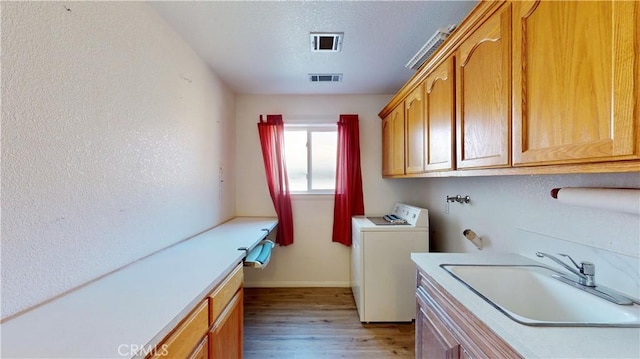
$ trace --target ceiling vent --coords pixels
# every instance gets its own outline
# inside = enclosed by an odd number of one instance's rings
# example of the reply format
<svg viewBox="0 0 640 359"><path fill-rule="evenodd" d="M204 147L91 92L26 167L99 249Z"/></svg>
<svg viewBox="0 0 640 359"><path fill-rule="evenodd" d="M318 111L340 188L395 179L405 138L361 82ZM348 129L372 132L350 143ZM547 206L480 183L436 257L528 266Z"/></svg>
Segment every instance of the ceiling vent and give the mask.
<svg viewBox="0 0 640 359"><path fill-rule="evenodd" d="M309 80L312 82L341 82L342 80L343 74L341 73L336 73L332 74L309 74Z"/></svg>
<svg viewBox="0 0 640 359"><path fill-rule="evenodd" d="M414 56L405 66L406 67L414 70L418 70L423 63L430 57L445 40L455 28L457 25L451 25L446 29L439 29Z"/></svg>
<svg viewBox="0 0 640 359"><path fill-rule="evenodd" d="M310 34L310 43L312 52L337 52L341 51L344 33L320 33L314 32Z"/></svg>

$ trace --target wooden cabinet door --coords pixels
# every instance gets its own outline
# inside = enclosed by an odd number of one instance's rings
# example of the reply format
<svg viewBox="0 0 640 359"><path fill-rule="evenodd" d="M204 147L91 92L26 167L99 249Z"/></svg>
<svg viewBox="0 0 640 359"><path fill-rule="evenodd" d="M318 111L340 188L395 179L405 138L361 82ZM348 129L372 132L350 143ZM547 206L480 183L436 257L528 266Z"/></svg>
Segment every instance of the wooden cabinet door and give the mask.
<svg viewBox="0 0 640 359"><path fill-rule="evenodd" d="M424 297L419 288L417 294L417 306L415 327L416 331L415 335L416 339L415 344L415 358L420 359L459 359L461 350L460 344L455 339L446 326L435 314L426 301L426 293Z"/></svg>
<svg viewBox="0 0 640 359"><path fill-rule="evenodd" d="M229 303L213 325L209 333L209 358L214 359L233 359L242 358L243 308L243 290L241 287L229 302Z"/></svg>
<svg viewBox="0 0 640 359"><path fill-rule="evenodd" d="M208 338L206 335L204 338L198 346L189 357L189 359L208 359L209 355L208 350L209 352Z"/></svg>
<svg viewBox="0 0 640 359"><path fill-rule="evenodd" d="M405 107L406 143L406 147L405 170L407 174L414 173L422 173L424 169L424 114L423 85L420 85L410 93L404 101Z"/></svg>
<svg viewBox="0 0 640 359"><path fill-rule="evenodd" d="M391 120L391 113L383 119L382 124L382 172L383 176L390 175L392 174L391 163L392 165L392 140L393 134L392 132L393 128Z"/></svg>
<svg viewBox="0 0 640 359"><path fill-rule="evenodd" d="M513 6L514 95L513 112L513 164L544 164L606 161L639 158L639 101L638 80L640 66L636 54L639 38L639 3L635 1L517 1Z"/></svg>
<svg viewBox="0 0 640 359"><path fill-rule="evenodd" d="M205 300L188 315L165 340L158 348L151 357L155 359L161 358L166 356L174 358L187 358L194 350L205 335L206 335L209 322L209 311L208 300Z"/></svg>
<svg viewBox="0 0 640 359"><path fill-rule="evenodd" d="M455 134L453 130L455 122L454 58L450 57L432 71L427 77L424 84L425 101L425 141L425 171L442 170L451 170L455 168L454 162L455 152Z"/></svg>
<svg viewBox="0 0 640 359"><path fill-rule="evenodd" d="M511 92L511 60L510 45L511 4L507 3L489 18L464 41L456 52L456 95L457 168L506 167L510 165L511 110L510 106Z"/></svg>
<svg viewBox="0 0 640 359"><path fill-rule="evenodd" d="M405 155L404 136L405 138L404 108L404 104L400 103L383 121L382 126L382 133L383 141L382 145L383 171L383 175L402 175L405 173L404 162Z"/></svg>

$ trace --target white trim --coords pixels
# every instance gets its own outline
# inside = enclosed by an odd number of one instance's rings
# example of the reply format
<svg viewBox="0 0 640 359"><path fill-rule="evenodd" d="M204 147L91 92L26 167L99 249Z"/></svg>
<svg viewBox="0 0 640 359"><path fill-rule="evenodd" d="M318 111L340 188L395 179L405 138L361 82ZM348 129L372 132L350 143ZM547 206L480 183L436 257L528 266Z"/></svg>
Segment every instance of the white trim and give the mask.
<svg viewBox="0 0 640 359"><path fill-rule="evenodd" d="M350 281L267 281L251 282L245 281L244 287L249 288L278 288L313 287L350 287L351 285Z"/></svg>
<svg viewBox="0 0 640 359"><path fill-rule="evenodd" d="M283 115L283 121L285 125L290 124L337 124L341 114L314 115Z"/></svg>
<svg viewBox="0 0 640 359"><path fill-rule="evenodd" d="M333 131L337 132L337 122L317 122L312 122L314 123L306 122L296 122L292 123L288 122L285 122L284 125L285 130L307 130L307 129L315 131Z"/></svg>
<svg viewBox="0 0 640 359"><path fill-rule="evenodd" d="M325 193L307 192L299 192L293 193L292 191L291 196L293 201L320 201L318 200L327 201L334 201L334 192L323 194Z"/></svg>

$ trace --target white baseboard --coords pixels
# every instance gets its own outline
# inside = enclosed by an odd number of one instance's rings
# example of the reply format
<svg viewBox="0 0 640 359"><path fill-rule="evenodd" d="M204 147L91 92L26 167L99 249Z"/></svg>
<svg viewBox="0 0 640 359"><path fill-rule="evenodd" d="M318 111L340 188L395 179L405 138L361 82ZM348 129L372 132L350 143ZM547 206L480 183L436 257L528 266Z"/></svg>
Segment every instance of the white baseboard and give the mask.
<svg viewBox="0 0 640 359"><path fill-rule="evenodd" d="M300 287L350 287L351 285L349 281L268 281L250 282L248 281L244 283L244 287L251 288L280 288L285 287L289 288Z"/></svg>

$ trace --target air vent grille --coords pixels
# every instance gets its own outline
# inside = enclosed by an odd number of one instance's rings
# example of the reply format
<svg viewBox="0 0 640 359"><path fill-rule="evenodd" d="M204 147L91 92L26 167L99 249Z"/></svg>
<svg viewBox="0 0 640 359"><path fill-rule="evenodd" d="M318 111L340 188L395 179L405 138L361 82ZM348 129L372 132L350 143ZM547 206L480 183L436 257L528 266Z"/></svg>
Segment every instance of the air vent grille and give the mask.
<svg viewBox="0 0 640 359"><path fill-rule="evenodd" d="M420 67L437 49L446 39L456 27L455 25L451 25L446 29L439 29L425 44L414 56L405 66L406 67L417 71Z"/></svg>
<svg viewBox="0 0 640 359"><path fill-rule="evenodd" d="M344 33L320 33L314 32L310 34L310 43L312 52L337 52L341 51Z"/></svg>
<svg viewBox="0 0 640 359"><path fill-rule="evenodd" d="M309 80L312 82L341 82L342 80L343 74L339 73L335 73L331 74L309 74Z"/></svg>

